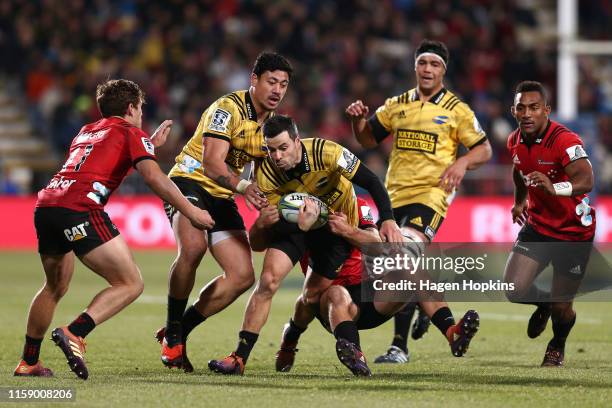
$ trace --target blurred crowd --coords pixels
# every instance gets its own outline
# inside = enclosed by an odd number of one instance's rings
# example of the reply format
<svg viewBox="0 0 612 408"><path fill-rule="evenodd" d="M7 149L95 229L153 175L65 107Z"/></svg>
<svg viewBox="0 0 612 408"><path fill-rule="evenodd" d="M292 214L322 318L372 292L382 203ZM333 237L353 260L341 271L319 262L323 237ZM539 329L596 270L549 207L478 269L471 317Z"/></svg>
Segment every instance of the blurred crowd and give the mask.
<svg viewBox="0 0 612 408"><path fill-rule="evenodd" d="M506 134L516 125L509 113L514 86L523 79L541 80L549 89L555 106L557 40L554 35L555 20L545 24L547 16L555 17L556 1L436 0L269 1L261 0L168 0L162 1L140 0L14 0L0 2L0 56L3 73L22 82L30 117L40 135L49 138L57 152L64 152L81 125L99 118L94 98L96 84L108 78L124 77L138 82L146 90L145 123L149 131L165 118L175 119L173 138L160 152L162 164L168 169L177 151L191 136L204 109L218 97L230 91L247 88L252 63L262 50L276 50L289 58L296 72L280 111L296 117L302 136L317 136L336 140L353 150L383 177L389 143L374 151L362 151L353 139L344 109L354 99L363 99L372 111L387 98L414 87L414 47L424 38L440 39L448 45L451 55L445 84L471 106L489 136L494 150L493 164L508 165L511 161L505 151ZM612 56L580 58L579 112L591 115L598 136L593 142L602 147L604 164L612 148L611 118L612 104ZM612 4L606 0L580 2L580 34L590 39L612 39L608 28L612 17ZM473 180L464 189L469 193L510 193L512 186L505 167L498 167L504 175ZM600 191L609 190L610 182L600 183Z"/></svg>

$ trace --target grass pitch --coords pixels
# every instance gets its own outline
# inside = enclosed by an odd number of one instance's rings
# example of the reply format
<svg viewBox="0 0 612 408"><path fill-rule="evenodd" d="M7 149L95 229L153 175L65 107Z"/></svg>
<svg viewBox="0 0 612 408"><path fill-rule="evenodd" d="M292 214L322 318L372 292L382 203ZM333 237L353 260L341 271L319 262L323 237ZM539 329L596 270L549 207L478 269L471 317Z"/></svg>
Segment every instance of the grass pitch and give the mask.
<svg viewBox="0 0 612 408"><path fill-rule="evenodd" d="M145 278L145 292L139 300L117 316L100 326L88 336L87 360L90 376L87 381L79 380L68 368L61 351L48 340L44 341L40 359L56 373L51 379L17 378L12 373L21 356L27 311L30 300L42 283L43 275L37 254L28 252L0 252L4 282L0 290L2 306L0 339L3 351L0 357L2 372L0 386L26 388L76 388L76 402L18 404L38 407L63 405L100 407L117 406L216 406L308 407L329 406L379 407L404 406L484 406L581 406L609 406L612 399L612 303L577 303L578 318L566 349L566 367L562 369L543 369L539 367L548 339L552 336L550 325L540 338L531 341L526 335L526 326L532 307L505 303L450 304L457 319L471 306L481 313L481 328L465 358L453 358L442 335L433 326L420 341L410 341L411 363L398 366L369 364L373 371L373 378L356 378L336 359L333 338L315 321L301 339L296 364L290 373L275 373L274 356L279 344L280 331L290 315L303 278L297 271L292 272L275 298L270 317L252 354L243 377L227 377L210 373L206 366L207 360L224 356L234 349L248 293L244 295L222 313L209 319L190 335L189 356L196 369L192 374L164 368L159 360L159 347L152 335L165 322L167 271L174 255L170 252L138 252L135 256ZM104 281L79 264L68 294L58 307L52 327L66 324L74 318L104 285ZM370 362L388 347L394 326L391 320L382 327L361 333L362 345ZM196 285L198 289L220 271L208 255L199 270ZM257 257L255 270L259 273L261 260Z"/></svg>

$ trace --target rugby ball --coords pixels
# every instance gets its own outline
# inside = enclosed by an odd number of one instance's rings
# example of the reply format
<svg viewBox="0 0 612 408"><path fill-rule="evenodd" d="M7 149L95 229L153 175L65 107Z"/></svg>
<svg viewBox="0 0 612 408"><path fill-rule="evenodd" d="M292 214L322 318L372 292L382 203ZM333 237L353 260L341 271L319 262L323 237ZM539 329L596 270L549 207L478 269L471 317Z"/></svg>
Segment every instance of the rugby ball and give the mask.
<svg viewBox="0 0 612 408"><path fill-rule="evenodd" d="M286 195L281 198L278 204L278 209L282 218L291 223L297 223L300 208L304 205L304 199L308 197L312 198L318 203L321 210L319 218L310 229L319 229L327 223L329 211L326 205L318 198L307 193L302 193L294 192Z"/></svg>

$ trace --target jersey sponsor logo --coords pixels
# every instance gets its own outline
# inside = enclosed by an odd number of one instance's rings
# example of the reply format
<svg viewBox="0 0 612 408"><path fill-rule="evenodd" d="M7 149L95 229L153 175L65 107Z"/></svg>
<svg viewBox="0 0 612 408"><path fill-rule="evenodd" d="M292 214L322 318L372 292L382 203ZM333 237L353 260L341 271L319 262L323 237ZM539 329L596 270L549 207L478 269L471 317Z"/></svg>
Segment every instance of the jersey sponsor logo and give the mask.
<svg viewBox="0 0 612 408"><path fill-rule="evenodd" d="M71 185L75 183L77 181L74 179L65 179L62 175L60 178L54 177L49 183L46 188L47 189L68 189Z"/></svg>
<svg viewBox="0 0 612 408"><path fill-rule="evenodd" d="M592 226L593 221L593 217L591 213L590 201L588 197L584 197L581 201L576 207L575 210L576 214L580 217L581 224L586 227Z"/></svg>
<svg viewBox="0 0 612 408"><path fill-rule="evenodd" d="M151 155L154 155L155 153L155 149L153 144L149 138L145 137L141 137L142 142L146 152Z"/></svg>
<svg viewBox="0 0 612 408"><path fill-rule="evenodd" d="M439 125L445 124L449 119L449 117L448 116L440 115L441 116L437 116L432 119L433 122Z"/></svg>
<svg viewBox="0 0 612 408"><path fill-rule="evenodd" d="M544 161L540 159L538 159L538 165L554 165L555 163L556 162L548 161Z"/></svg>
<svg viewBox="0 0 612 408"><path fill-rule="evenodd" d="M228 125L231 118L231 114L227 111L219 108L217 108L213 113L211 122L209 123L208 129L218 132L227 133L228 129Z"/></svg>
<svg viewBox="0 0 612 408"><path fill-rule="evenodd" d="M64 233L68 241L73 242L77 241L84 238L88 236L85 227L89 226L89 222L85 222L64 230Z"/></svg>
<svg viewBox="0 0 612 408"><path fill-rule="evenodd" d="M181 161L178 166L180 170L186 173L190 174L194 172L198 169L202 167L202 165L199 161L192 157L188 155L184 155Z"/></svg>
<svg viewBox="0 0 612 408"><path fill-rule="evenodd" d="M335 189L323 195L317 195L319 199L325 203L328 207L330 207L342 196L342 192L336 189Z"/></svg>
<svg viewBox="0 0 612 408"><path fill-rule="evenodd" d="M317 189L321 189L327 184L328 180L328 178L327 177L323 177L315 184L315 188Z"/></svg>
<svg viewBox="0 0 612 408"><path fill-rule="evenodd" d="M437 134L426 132L420 130L402 129L398 129L396 140L396 147L400 149L418 151L435 154L438 137Z"/></svg>
<svg viewBox="0 0 612 408"><path fill-rule="evenodd" d="M575 145L566 149L566 153L567 153L570 160L572 162L579 159L588 157L588 156L584 150L581 145Z"/></svg>
<svg viewBox="0 0 612 408"><path fill-rule="evenodd" d="M73 146L74 145L87 142L90 143L98 139L102 138L107 134L110 129L105 129L95 132L91 132L83 133L77 136L73 142Z"/></svg>
<svg viewBox="0 0 612 408"><path fill-rule="evenodd" d="M354 170L358 162L357 157L351 152L343 147L342 153L337 162L338 166L350 173Z"/></svg>
<svg viewBox="0 0 612 408"><path fill-rule="evenodd" d="M422 220L420 216L419 216L412 218L410 221L411 224L416 225L420 227L424 227L423 226Z"/></svg>

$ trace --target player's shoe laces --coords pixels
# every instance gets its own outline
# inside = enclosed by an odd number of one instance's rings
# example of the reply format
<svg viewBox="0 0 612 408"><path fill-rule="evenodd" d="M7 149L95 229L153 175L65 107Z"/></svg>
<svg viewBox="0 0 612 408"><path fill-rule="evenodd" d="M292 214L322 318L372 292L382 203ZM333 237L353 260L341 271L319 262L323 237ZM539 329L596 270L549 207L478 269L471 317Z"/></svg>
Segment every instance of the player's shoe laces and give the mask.
<svg viewBox="0 0 612 408"><path fill-rule="evenodd" d="M51 339L63 352L70 368L78 377L84 380L88 379L88 372L84 358L86 343L84 339L76 336L70 332L66 326L52 330Z"/></svg>
<svg viewBox="0 0 612 408"><path fill-rule="evenodd" d="M208 365L209 369L214 372L227 375L243 375L244 371L244 364L243 359L235 354L233 351L230 355L221 360L209 360Z"/></svg>
<svg viewBox="0 0 612 408"><path fill-rule="evenodd" d="M424 312L419 309L419 313L412 326L411 337L415 340L421 339L428 330L431 323L430 319Z"/></svg>
<svg viewBox="0 0 612 408"><path fill-rule="evenodd" d="M479 316L477 312L469 309L458 323L448 329L447 336L451 349L452 354L456 357L462 357L467 352L470 342L479 329Z"/></svg>
<svg viewBox="0 0 612 408"><path fill-rule="evenodd" d="M181 343L182 349L182 354L180 360L181 360L179 365L176 360L175 350L170 350L175 348L170 348L165 340L165 327L162 327L156 332L155 337L160 344L162 345L161 358L162 363L169 368L175 367L183 369L185 373L190 373L194 371L194 368L187 356L186 342Z"/></svg>
<svg viewBox="0 0 612 408"><path fill-rule="evenodd" d="M537 337L546 329L547 323L551 315L551 306L548 304L544 304L546 305L538 306L537 308L533 313L529 320L528 325L527 331L528 337L533 339Z"/></svg>
<svg viewBox="0 0 612 408"><path fill-rule="evenodd" d="M364 354L358 349L356 345L344 339L341 338L336 341L336 352L340 362L348 368L356 376L364 376L368 377L372 375L365 358Z"/></svg>
<svg viewBox="0 0 612 408"><path fill-rule="evenodd" d="M53 371L43 366L40 360L34 365L28 365L25 360L21 360L17 367L15 368L14 372L14 376L21 376L44 377L53 377Z"/></svg>
<svg viewBox="0 0 612 408"><path fill-rule="evenodd" d="M397 346L391 346L385 353L377 357L374 362L376 364L384 363L401 364L409 362L410 358L409 353L405 352Z"/></svg>
<svg viewBox="0 0 612 408"><path fill-rule="evenodd" d="M564 363L564 350L561 348L557 348L549 344L548 345L544 357L543 361L541 365L543 367L563 367Z"/></svg>
<svg viewBox="0 0 612 408"><path fill-rule="evenodd" d="M296 352L298 351L297 347L297 342L289 342L285 341L285 336L290 326L288 322L284 326L282 334L281 341L280 349L277 351L275 359L275 365L276 371L281 372L289 372L294 364Z"/></svg>

